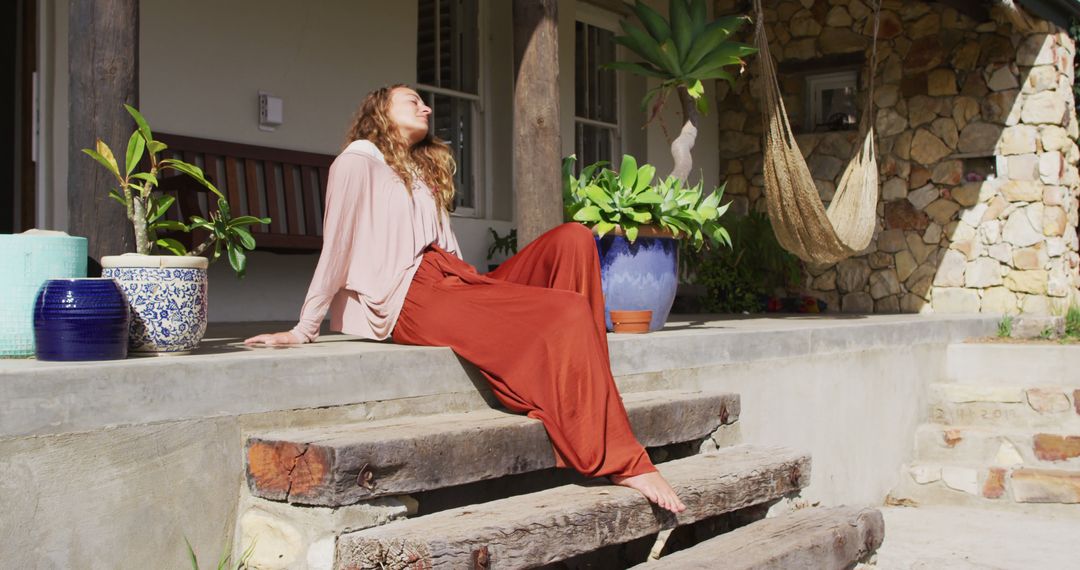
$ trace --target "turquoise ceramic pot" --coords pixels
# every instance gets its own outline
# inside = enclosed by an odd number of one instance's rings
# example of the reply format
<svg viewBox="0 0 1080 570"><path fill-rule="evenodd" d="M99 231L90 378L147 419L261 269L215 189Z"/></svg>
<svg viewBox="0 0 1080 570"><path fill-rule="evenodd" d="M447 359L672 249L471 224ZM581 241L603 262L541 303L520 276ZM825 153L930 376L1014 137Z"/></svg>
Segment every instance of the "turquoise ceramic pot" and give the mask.
<svg viewBox="0 0 1080 570"><path fill-rule="evenodd" d="M36 296L43 283L49 279L74 278L86 278L87 266L87 238L62 235L1 234L0 239L0 296L0 352L0 357L32 357L35 351L33 317L33 310Z"/></svg>

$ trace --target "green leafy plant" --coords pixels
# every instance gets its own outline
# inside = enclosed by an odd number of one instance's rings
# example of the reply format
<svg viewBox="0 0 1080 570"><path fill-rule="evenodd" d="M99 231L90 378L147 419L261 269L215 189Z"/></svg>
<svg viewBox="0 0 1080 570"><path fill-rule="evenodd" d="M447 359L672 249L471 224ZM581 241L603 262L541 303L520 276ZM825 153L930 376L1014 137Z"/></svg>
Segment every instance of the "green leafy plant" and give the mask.
<svg viewBox="0 0 1080 570"><path fill-rule="evenodd" d="M248 568L248 562L253 554L255 546L254 540L244 551L241 555L240 559L234 564L230 565L231 555L229 552L230 546L226 541L225 549L219 559L216 570L243 570ZM200 570L200 568L197 557L192 546L186 537L184 539L192 570Z"/></svg>
<svg viewBox="0 0 1080 570"><path fill-rule="evenodd" d="M1080 306L1072 305L1069 308L1065 316L1065 336L1071 338L1080 338Z"/></svg>
<svg viewBox="0 0 1080 570"><path fill-rule="evenodd" d="M119 187L110 191L109 196L125 207L127 215L134 228L137 254L150 255L154 247L176 255L201 255L212 246L212 262L220 257L224 246L231 266L239 277L243 277L246 270L246 251L254 250L256 243L247 226L270 223L270 219L251 216L232 217L230 207L223 193L210 182L198 166L173 158L159 158L159 154L168 149L164 143L154 140L148 123L139 111L128 105L124 106L137 125L128 142L123 171L109 146L99 138L94 149L82 149L84 153L98 162L114 175ZM156 193L162 173L173 171L191 177L217 197L217 210L211 212L209 220L193 215L189 224L163 218L175 201L175 197ZM210 235L190 252L178 240L158 236L159 232L168 231L190 232L195 229L206 230ZM148 159L149 171L136 171L145 154Z"/></svg>
<svg viewBox="0 0 1080 570"><path fill-rule="evenodd" d="M728 39L750 19L743 16L731 16L709 21L706 0L669 0L669 19L665 18L641 0L636 0L633 9L643 28L632 25L625 21L621 23L625 35L615 37L615 41L626 47L642 60L637 62L621 61L604 65L606 69L624 71L659 80L659 85L648 91L642 102L642 107L649 110L647 124L657 117L671 94L678 95L685 124L680 135L672 145L675 166L672 175L685 181L692 168L690 153L694 145L700 117L708 113L708 105L703 81L720 79L734 83L735 73L729 70L733 66L745 67L743 58L756 52L755 48Z"/></svg>
<svg viewBox="0 0 1080 570"><path fill-rule="evenodd" d="M681 180L670 176L654 185L656 169L648 164L639 166L631 155L624 155L618 172L605 168L606 162L600 162L584 167L580 176L574 176L573 169L576 157L572 155L563 160L564 202L567 218L591 226L600 237L615 230L624 233L630 242L636 241L641 227L653 226L682 238L696 250L701 248L707 240L720 244L730 244L730 238L726 229L719 224L719 219L727 210L730 204L720 205L724 186L716 188L712 193L704 194L702 182L690 187Z"/></svg>
<svg viewBox="0 0 1080 570"><path fill-rule="evenodd" d="M1008 338L1012 336L1013 322L1014 317L1011 315L1004 315L998 324L997 331L997 336L1000 338Z"/></svg>
<svg viewBox="0 0 1080 570"><path fill-rule="evenodd" d="M516 228L510 229L506 236L500 236L494 229L489 227L489 232L492 237L492 242L487 251L487 260L491 260L498 254L509 256L517 253L517 235Z"/></svg>
<svg viewBox="0 0 1080 570"><path fill-rule="evenodd" d="M1039 338L1043 340L1050 340L1054 335L1054 330L1050 327L1046 327L1039 333Z"/></svg>
<svg viewBox="0 0 1080 570"><path fill-rule="evenodd" d="M700 300L702 312L726 313L760 312L764 307L763 299L778 289L790 290L798 287L802 279L802 267L797 257L784 250L776 240L768 216L758 212L751 212L747 215L733 219L729 226L731 245L730 249L702 250L697 252L685 246L680 253L681 274L684 281L702 286L706 292Z"/></svg>

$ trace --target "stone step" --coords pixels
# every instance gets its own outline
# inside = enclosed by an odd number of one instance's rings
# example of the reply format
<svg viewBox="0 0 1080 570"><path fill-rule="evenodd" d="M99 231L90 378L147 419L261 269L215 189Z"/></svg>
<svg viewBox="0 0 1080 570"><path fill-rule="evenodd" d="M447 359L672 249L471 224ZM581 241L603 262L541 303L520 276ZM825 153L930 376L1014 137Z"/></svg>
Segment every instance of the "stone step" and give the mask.
<svg viewBox="0 0 1080 570"><path fill-rule="evenodd" d="M555 467L555 458L542 423L524 416L491 409L458 414L445 414L336 426L290 430L249 438L246 447L246 471L249 490L255 497L313 506L343 506L382 496L408 494ZM737 421L741 404L736 394L662 391L625 394L624 401L635 435L646 448L705 438L722 425Z"/></svg>
<svg viewBox="0 0 1080 570"><path fill-rule="evenodd" d="M883 515L876 508L838 507L800 509L792 513L758 521L708 540L689 548L635 567L642 570L716 569L720 560L725 570L762 570L778 568L836 570L846 569L867 558L881 546L885 531Z"/></svg>
<svg viewBox="0 0 1080 570"><path fill-rule="evenodd" d="M1033 428L1048 428L1067 431L1080 430L1080 388L1056 386L1023 387L1015 386L989 386L948 383L936 383L929 386L929 417L931 422L947 425L970 425L993 426L1022 429Z"/></svg>
<svg viewBox="0 0 1080 570"><path fill-rule="evenodd" d="M534 493L446 511L339 536L334 567L340 570L356 568L526 568L556 562L606 546L624 543L679 524L688 524L710 517L774 500L807 486L810 478L810 456L782 448L741 445L662 464L658 467L688 507L678 517L649 504L641 494L631 489L603 484L565 486Z"/></svg>
<svg viewBox="0 0 1080 570"><path fill-rule="evenodd" d="M1080 366L1080 346L1072 345L1017 344L997 343L955 343L949 345L946 352L946 380L957 383L978 385L1029 386L1065 385L1074 383Z"/></svg>
<svg viewBox="0 0 1080 570"><path fill-rule="evenodd" d="M1054 430L1011 430L981 426L954 426L935 424L921 424L916 431L915 457L920 461L982 464L989 466L1010 466L1022 464L1031 467L1056 469L1061 468L1080 468L1080 430L1073 433L1060 433Z"/></svg>
<svg viewBox="0 0 1080 570"><path fill-rule="evenodd" d="M973 506L1032 512L1063 514L1072 517L1080 517L1080 468L1048 469L1024 466L1002 467L965 463L945 463L917 462L904 466L899 484L890 494L891 503L920 505L939 504Z"/></svg>

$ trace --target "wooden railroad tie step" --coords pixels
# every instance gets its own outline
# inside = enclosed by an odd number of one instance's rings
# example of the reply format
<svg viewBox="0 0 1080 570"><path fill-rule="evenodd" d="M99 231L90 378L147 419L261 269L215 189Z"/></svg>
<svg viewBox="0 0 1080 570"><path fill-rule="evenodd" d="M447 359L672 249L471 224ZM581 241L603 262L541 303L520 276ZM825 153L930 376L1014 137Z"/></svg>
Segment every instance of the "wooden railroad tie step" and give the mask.
<svg viewBox="0 0 1080 570"><path fill-rule="evenodd" d="M741 445L658 465L688 508L677 517L652 505L637 491L611 485L570 485L534 493L436 513L340 536L336 545L336 570L356 570L364 568L478 568L491 569L528 568L559 561L606 546L623 543L681 524L685 524L770 501L807 486L810 478L810 456L784 448Z"/></svg>
<svg viewBox="0 0 1080 570"><path fill-rule="evenodd" d="M878 549L884 538L884 521L881 512L872 508L842 507L804 509L773 518L764 519L638 567L658 570L709 569L721 567L727 570L804 569L837 570L849 568Z"/></svg>
<svg viewBox="0 0 1080 570"><path fill-rule="evenodd" d="M555 457L545 431L540 421L499 410L483 410L468 413L399 418L383 421L297 430L250 438L246 447L246 475L251 494L265 499L317 506L342 506L381 496L414 493L555 467ZM623 399L635 434L643 446L652 447L704 438L722 425L737 421L741 406L737 394L663 391L626 394Z"/></svg>

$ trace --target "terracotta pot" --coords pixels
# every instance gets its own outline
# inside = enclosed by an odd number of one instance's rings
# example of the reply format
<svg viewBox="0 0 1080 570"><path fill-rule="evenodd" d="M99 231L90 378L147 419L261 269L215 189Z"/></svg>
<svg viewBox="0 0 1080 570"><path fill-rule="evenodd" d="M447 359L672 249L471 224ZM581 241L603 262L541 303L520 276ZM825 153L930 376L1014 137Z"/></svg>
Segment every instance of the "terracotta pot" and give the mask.
<svg viewBox="0 0 1080 570"><path fill-rule="evenodd" d="M644 333L649 332L649 327L652 316L652 310L611 310L610 314L613 325L613 331L616 333Z"/></svg>

